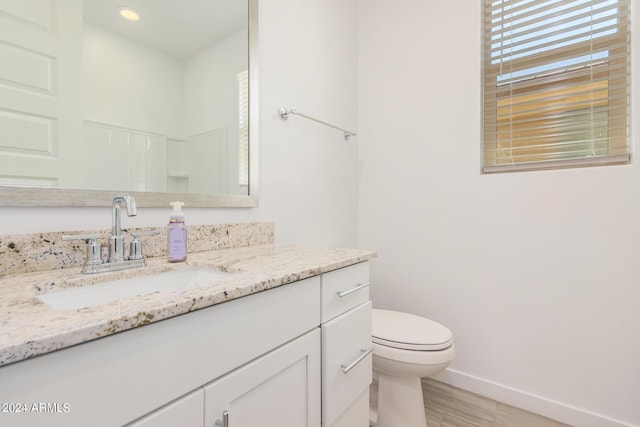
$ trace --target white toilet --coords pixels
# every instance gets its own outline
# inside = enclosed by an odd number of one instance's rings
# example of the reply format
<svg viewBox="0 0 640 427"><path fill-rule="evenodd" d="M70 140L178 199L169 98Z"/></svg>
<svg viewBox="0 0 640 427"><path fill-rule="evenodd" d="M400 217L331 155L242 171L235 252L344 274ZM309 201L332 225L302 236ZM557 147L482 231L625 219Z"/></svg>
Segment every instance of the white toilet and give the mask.
<svg viewBox="0 0 640 427"><path fill-rule="evenodd" d="M453 359L455 354L452 334L449 329L431 320L411 314L388 310L372 309L373 370L374 381L371 392L370 421L371 427L427 427L420 378L433 375L445 369Z"/></svg>

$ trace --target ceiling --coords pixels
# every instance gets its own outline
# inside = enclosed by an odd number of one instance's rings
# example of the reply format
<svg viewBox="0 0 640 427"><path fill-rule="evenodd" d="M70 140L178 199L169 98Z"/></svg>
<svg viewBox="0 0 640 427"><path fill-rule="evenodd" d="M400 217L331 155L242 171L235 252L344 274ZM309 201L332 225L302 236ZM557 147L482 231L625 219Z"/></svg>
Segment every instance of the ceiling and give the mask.
<svg viewBox="0 0 640 427"><path fill-rule="evenodd" d="M177 58L186 59L227 37L247 27L248 17L248 2L235 0L83 0L84 18L98 25L141 43L162 51ZM140 20L135 22L127 21L119 17L117 6L129 6L140 14Z"/></svg>

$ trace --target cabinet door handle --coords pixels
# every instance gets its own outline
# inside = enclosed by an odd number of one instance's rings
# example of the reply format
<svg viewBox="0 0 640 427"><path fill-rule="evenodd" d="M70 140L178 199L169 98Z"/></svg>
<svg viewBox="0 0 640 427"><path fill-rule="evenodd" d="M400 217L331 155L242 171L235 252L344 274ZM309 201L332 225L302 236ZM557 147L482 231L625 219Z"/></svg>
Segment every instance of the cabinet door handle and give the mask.
<svg viewBox="0 0 640 427"><path fill-rule="evenodd" d="M222 427L227 427L230 425L228 424L229 416L228 411L224 411L222 415L222 420L218 419L215 423L215 426Z"/></svg>
<svg viewBox="0 0 640 427"><path fill-rule="evenodd" d="M365 282L367 283L362 283L357 285L353 288L345 291L341 291L337 292L337 295L341 298L346 296L363 288L370 286L370 282Z"/></svg>
<svg viewBox="0 0 640 427"><path fill-rule="evenodd" d="M369 350L363 349L361 350L362 354L354 361L351 364L347 365L341 365L342 370L345 374L347 373L363 360L370 354L373 352L373 348L367 349Z"/></svg>

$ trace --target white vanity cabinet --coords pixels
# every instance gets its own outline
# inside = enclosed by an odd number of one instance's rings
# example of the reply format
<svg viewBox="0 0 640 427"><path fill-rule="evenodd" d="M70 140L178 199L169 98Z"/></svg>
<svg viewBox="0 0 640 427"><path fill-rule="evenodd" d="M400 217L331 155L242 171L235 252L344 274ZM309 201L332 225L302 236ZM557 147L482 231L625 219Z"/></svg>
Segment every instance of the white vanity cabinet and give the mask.
<svg viewBox="0 0 640 427"><path fill-rule="evenodd" d="M372 380L371 303L369 299L369 264L364 262L327 273L322 275L322 307L321 311L322 351L322 392L323 400L322 411L323 427L365 427L369 425L369 386Z"/></svg>
<svg viewBox="0 0 640 427"><path fill-rule="evenodd" d="M0 425L38 427L72 426L191 427L248 427L263 426L298 427L368 427L368 390L371 379L371 355L366 353L371 347L371 305L368 292L369 266L364 262L217 305L0 367L0 402L24 405L24 412L0 413ZM34 411L31 407L43 404L46 410Z"/></svg>
<svg viewBox="0 0 640 427"><path fill-rule="evenodd" d="M26 412L0 413L0 424L15 427L121 426L134 422L143 422L146 417L159 419L183 416L186 425L193 415L187 409L189 404L179 400L191 393L284 345L311 332L317 343L307 349L311 361L317 360L315 370L319 370L320 276L310 278L165 320L5 366L0 367L0 402L25 403ZM31 412L31 405L48 403L47 412ZM308 402L316 408L320 406L319 397L316 402ZM246 391L256 388L249 382ZM157 425L150 420L148 425Z"/></svg>

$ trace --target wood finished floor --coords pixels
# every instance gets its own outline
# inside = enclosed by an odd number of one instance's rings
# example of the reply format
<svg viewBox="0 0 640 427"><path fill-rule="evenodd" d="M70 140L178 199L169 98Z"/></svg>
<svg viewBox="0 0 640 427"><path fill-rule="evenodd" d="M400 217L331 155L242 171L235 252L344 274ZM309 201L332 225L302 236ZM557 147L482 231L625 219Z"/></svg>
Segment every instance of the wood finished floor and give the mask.
<svg viewBox="0 0 640 427"><path fill-rule="evenodd" d="M450 386L425 377L422 381L423 394L428 427L570 427L569 425L501 403L485 397Z"/></svg>

